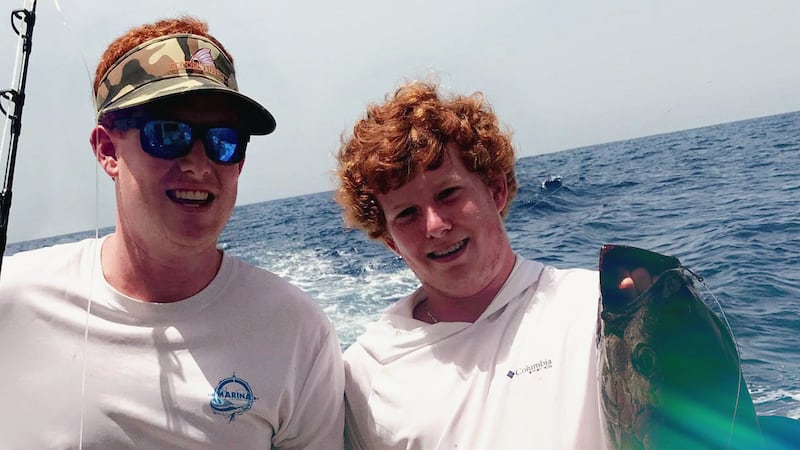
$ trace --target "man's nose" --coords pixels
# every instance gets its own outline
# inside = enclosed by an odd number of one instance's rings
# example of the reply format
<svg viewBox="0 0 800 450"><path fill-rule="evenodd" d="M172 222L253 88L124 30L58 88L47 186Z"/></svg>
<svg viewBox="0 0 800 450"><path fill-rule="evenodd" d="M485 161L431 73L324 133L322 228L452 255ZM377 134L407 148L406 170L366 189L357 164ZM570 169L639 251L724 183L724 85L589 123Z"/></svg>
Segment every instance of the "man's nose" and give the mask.
<svg viewBox="0 0 800 450"><path fill-rule="evenodd" d="M452 227L451 223L446 218L443 211L435 206L428 206L425 210L426 237L437 238L442 237L446 231L450 230Z"/></svg>

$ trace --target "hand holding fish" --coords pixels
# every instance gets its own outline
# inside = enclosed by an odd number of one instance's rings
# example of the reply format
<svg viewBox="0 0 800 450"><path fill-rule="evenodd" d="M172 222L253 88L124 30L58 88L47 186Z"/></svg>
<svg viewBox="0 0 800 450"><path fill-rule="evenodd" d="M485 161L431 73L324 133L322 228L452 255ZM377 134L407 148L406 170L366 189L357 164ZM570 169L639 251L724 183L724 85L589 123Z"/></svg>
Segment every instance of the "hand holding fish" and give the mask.
<svg viewBox="0 0 800 450"><path fill-rule="evenodd" d="M630 299L636 298L652 286L658 280L658 276L653 277L651 273L646 269L642 267L638 267L631 270L621 269L619 275L621 279L618 285L619 290L627 297Z"/></svg>

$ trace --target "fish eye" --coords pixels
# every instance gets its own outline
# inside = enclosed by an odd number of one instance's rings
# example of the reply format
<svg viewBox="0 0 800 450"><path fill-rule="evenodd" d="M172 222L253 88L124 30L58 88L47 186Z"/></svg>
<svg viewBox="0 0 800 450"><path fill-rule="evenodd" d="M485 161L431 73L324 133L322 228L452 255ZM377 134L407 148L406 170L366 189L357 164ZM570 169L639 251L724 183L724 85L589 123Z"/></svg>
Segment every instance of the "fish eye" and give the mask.
<svg viewBox="0 0 800 450"><path fill-rule="evenodd" d="M631 361L634 369L644 377L649 378L656 372L657 366L657 356L654 350L649 346L640 342L636 347L631 356Z"/></svg>

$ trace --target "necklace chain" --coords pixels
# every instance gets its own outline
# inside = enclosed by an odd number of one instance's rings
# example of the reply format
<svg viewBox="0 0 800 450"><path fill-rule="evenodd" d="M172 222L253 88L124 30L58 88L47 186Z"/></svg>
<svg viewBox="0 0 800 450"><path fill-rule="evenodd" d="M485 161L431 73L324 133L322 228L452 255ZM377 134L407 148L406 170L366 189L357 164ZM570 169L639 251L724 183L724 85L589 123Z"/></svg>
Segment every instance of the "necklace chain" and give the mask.
<svg viewBox="0 0 800 450"><path fill-rule="evenodd" d="M424 308L427 315L429 317L433 324L435 324L439 322L439 320L435 317L434 316L430 310L429 305L429 301L426 299L424 304Z"/></svg>

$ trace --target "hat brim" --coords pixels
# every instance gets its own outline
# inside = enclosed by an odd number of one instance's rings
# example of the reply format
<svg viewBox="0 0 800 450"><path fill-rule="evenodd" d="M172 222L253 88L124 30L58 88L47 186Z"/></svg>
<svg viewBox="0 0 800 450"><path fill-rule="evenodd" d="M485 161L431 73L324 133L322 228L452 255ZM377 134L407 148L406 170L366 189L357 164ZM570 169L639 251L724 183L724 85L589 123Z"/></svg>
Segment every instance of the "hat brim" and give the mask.
<svg viewBox="0 0 800 450"><path fill-rule="evenodd" d="M171 97L193 93L207 93L214 92L228 95L233 101L244 129L251 135L264 135L272 133L276 127L276 121L270 112L259 103L237 91L227 88L212 80L201 77L175 77L153 81L131 90L98 112L98 118L105 113L142 105Z"/></svg>

